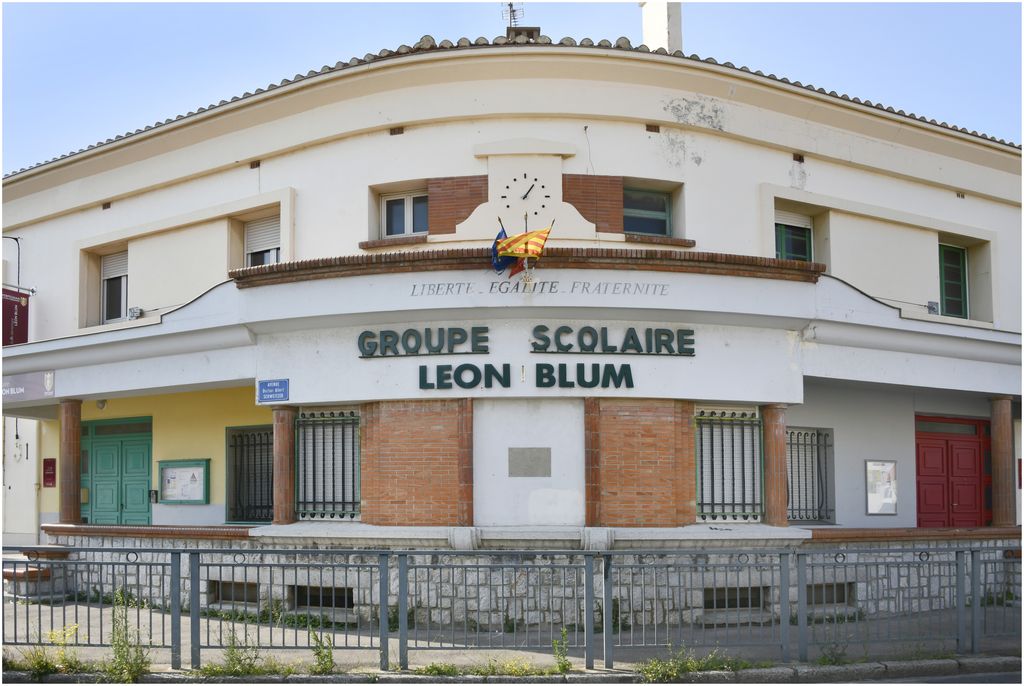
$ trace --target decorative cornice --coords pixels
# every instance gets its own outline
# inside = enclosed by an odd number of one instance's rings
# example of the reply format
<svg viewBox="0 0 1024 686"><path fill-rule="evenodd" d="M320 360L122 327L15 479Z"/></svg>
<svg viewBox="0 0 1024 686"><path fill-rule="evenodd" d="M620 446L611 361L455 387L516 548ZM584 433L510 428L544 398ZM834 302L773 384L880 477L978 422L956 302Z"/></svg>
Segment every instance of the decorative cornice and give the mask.
<svg viewBox="0 0 1024 686"><path fill-rule="evenodd" d="M541 264L544 269L606 269L620 271L644 271L712 274L808 282L815 283L826 268L823 264L761 257L718 253L686 252L646 249L597 248L547 248ZM429 250L320 258L243 268L230 271L229 276L239 288L244 288L319 279L398 273L468 270L478 270L490 266L491 248L476 248Z"/></svg>

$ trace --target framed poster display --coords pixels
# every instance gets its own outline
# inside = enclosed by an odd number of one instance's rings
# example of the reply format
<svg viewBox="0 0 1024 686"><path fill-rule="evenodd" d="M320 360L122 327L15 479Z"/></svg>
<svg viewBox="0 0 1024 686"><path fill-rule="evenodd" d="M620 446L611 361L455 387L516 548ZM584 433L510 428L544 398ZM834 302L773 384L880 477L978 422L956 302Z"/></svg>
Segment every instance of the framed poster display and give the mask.
<svg viewBox="0 0 1024 686"><path fill-rule="evenodd" d="M865 460L866 515L897 515L897 490L896 461L887 461Z"/></svg>
<svg viewBox="0 0 1024 686"><path fill-rule="evenodd" d="M159 501L164 504L209 504L210 459L204 459L200 460L171 460L159 462L159 490L160 496Z"/></svg>

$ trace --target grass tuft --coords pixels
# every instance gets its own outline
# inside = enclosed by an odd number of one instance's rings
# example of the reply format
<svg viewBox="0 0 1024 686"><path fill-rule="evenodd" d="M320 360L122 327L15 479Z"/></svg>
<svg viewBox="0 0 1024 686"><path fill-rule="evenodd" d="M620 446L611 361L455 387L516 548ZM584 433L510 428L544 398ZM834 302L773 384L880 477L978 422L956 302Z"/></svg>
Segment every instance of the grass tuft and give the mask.
<svg viewBox="0 0 1024 686"><path fill-rule="evenodd" d="M699 657L691 650L681 648L666 659L655 658L641 663L637 666L637 670L645 683L673 683L678 681L685 675L696 672L717 671L735 671L751 668L754 664L742 659L729 656L716 650L704 656Z"/></svg>

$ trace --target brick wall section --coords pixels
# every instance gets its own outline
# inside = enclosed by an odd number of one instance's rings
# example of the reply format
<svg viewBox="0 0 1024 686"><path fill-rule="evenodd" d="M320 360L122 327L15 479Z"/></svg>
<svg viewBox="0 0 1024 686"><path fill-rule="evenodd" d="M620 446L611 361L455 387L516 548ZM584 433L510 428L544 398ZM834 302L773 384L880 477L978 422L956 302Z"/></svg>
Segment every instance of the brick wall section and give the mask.
<svg viewBox="0 0 1024 686"><path fill-rule="evenodd" d="M600 474L600 405L601 401L597 398L584 398L584 421L585 443L584 453L585 483L585 526L600 526L600 497L601 493Z"/></svg>
<svg viewBox="0 0 1024 686"><path fill-rule="evenodd" d="M487 201L488 196L486 175L474 176L446 177L429 179L427 184L428 196L428 225L430 234L453 234L457 224L465 220L477 206Z"/></svg>
<svg viewBox="0 0 1024 686"><path fill-rule="evenodd" d="M374 525L468 526L472 523L472 401L468 399L420 401L394 401L364 404L361 409L361 521Z"/></svg>
<svg viewBox="0 0 1024 686"><path fill-rule="evenodd" d="M824 264L753 256L691 251L668 251L660 249L594 248L566 248L552 247L545 249L544 261L545 269L576 269L694 273L786 280L814 283L826 268ZM235 280L238 289L319 279L402 273L419 273L486 269L490 263L490 246L473 248L459 248L365 254L317 258L229 270L229 278Z"/></svg>
<svg viewBox="0 0 1024 686"><path fill-rule="evenodd" d="M609 176L563 174L563 201L572 205L589 221L595 224L598 231L623 233L623 177Z"/></svg>
<svg viewBox="0 0 1024 686"><path fill-rule="evenodd" d="M696 518L693 416L693 403L686 401L646 399L588 399L585 408L585 466L587 482L587 524L596 526L669 527L694 523ZM595 499L590 495L595 488L598 492Z"/></svg>

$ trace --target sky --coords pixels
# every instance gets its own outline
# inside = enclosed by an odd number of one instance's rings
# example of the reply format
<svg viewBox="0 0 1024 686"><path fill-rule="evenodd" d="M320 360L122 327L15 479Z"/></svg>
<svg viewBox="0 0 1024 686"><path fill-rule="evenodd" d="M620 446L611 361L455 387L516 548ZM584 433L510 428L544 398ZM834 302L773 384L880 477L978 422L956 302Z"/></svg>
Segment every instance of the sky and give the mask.
<svg viewBox="0 0 1024 686"><path fill-rule="evenodd" d="M2 167L8 173L280 80L365 54L416 42L426 33L439 40L504 36L503 4L496 2L434 3L3 3L2 12ZM890 106L1017 143L1021 142L1021 6L1017 3L683 3L683 52L709 57ZM641 43L641 16L637 2L559 3L525 2L521 25L538 26L550 38L629 38L634 46Z"/></svg>

